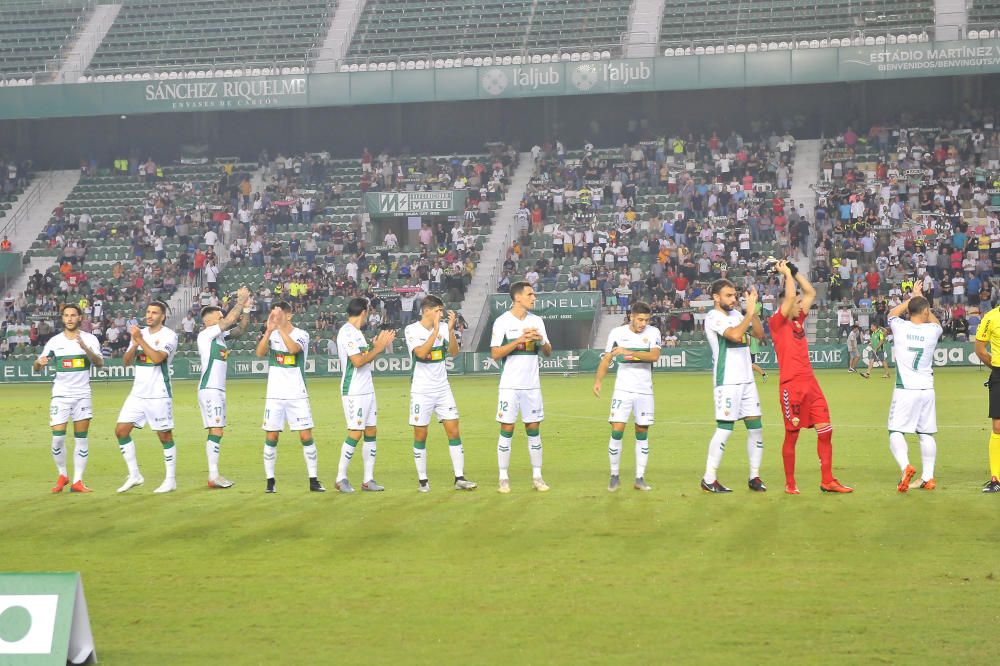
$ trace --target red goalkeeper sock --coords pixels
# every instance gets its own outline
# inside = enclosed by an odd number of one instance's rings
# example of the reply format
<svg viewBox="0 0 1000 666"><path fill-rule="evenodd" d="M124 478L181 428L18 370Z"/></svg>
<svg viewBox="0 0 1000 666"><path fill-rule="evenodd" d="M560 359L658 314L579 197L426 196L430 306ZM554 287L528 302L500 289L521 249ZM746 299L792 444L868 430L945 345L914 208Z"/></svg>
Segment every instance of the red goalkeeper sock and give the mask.
<svg viewBox="0 0 1000 666"><path fill-rule="evenodd" d="M834 477L832 471L832 426L827 426L817 430L817 451L820 459L822 483L829 483L833 481Z"/></svg>
<svg viewBox="0 0 1000 666"><path fill-rule="evenodd" d="M786 430L782 450L782 454L786 479L786 485L795 486L794 472L795 468L795 447L799 434L799 430Z"/></svg>

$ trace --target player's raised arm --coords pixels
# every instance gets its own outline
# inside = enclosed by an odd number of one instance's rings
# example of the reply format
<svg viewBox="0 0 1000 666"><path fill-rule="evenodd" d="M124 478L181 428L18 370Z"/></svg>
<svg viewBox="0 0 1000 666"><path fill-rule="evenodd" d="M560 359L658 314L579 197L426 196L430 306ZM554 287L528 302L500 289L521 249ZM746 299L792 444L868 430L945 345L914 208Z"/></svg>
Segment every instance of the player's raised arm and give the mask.
<svg viewBox="0 0 1000 666"><path fill-rule="evenodd" d="M269 348L269 340L272 333L276 330L277 324L277 317L276 313L281 311L273 308L267 320L265 329L256 347L255 352L257 357L264 357L268 354Z"/></svg>
<svg viewBox="0 0 1000 666"><path fill-rule="evenodd" d="M103 367L104 363L104 359L100 352L94 350L87 346L82 337L82 335L78 334L76 341L92 365L96 367Z"/></svg>
<svg viewBox="0 0 1000 666"><path fill-rule="evenodd" d="M396 338L396 332L393 330L383 330L373 339L371 349L364 352L360 352L350 355L349 358L355 368L359 368L373 361L379 354L383 353L388 346Z"/></svg>
<svg viewBox="0 0 1000 666"><path fill-rule="evenodd" d="M437 340L440 324L442 312L439 307L433 310L431 314L431 334L419 345L414 347L412 352L417 359L426 360L430 357L433 348Z"/></svg>
<svg viewBox="0 0 1000 666"><path fill-rule="evenodd" d="M743 319L739 325L726 328L722 334L728 341L736 343L743 343L746 334L753 326L753 335L759 339L763 338L763 329L756 314L756 305L758 298L756 287L751 287L747 292L747 305L746 312Z"/></svg>
<svg viewBox="0 0 1000 666"><path fill-rule="evenodd" d="M519 337L514 340L502 345L491 346L491 357L495 360L499 360L508 356L520 346L531 340L540 339L540 336L536 337L538 333L533 333L526 329ZM551 352L551 344L550 346L550 354Z"/></svg>
<svg viewBox="0 0 1000 666"><path fill-rule="evenodd" d="M457 357L460 349L456 333L457 315L455 311L449 309L448 314L448 328L449 334L448 353L453 358Z"/></svg>
<svg viewBox="0 0 1000 666"><path fill-rule="evenodd" d="M237 298L236 303L219 323L221 330L225 331L235 326L238 320L240 321L239 333L245 332L249 319L249 310L246 306L250 297L250 292L245 286L240 288L237 294Z"/></svg>
<svg viewBox="0 0 1000 666"><path fill-rule="evenodd" d="M794 275L795 280L798 284L802 292L801 311L808 313L816 297L816 290L806 276L803 271L796 271Z"/></svg>

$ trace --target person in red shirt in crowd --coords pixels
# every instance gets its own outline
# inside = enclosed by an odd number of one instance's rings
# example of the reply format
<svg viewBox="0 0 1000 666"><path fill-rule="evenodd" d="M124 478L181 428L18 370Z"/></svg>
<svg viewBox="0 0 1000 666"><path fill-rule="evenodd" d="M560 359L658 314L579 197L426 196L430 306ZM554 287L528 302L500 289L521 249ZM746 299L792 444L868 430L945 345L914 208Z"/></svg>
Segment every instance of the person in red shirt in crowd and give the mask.
<svg viewBox="0 0 1000 666"><path fill-rule="evenodd" d="M779 397L786 431L782 451L786 480L785 493L799 494L794 474L795 462L795 447L801 428L815 428L817 435L817 449L820 460L822 481L820 487L822 492L849 493L854 490L842 484L834 477L832 470L832 427L828 404L814 374L809 357L804 323L817 293L805 275L786 261L779 261L776 268L784 280L784 295L780 308L768 321L779 366ZM796 284L802 289L801 297L797 293Z"/></svg>
<svg viewBox="0 0 1000 666"><path fill-rule="evenodd" d="M870 267L868 272L865 275L865 279L867 284L869 297L873 298L877 296L880 282L880 276L878 272L874 270L874 267Z"/></svg>
<svg viewBox="0 0 1000 666"><path fill-rule="evenodd" d="M0 251L5 252L10 252L12 249L12 243L5 234L0 242Z"/></svg>

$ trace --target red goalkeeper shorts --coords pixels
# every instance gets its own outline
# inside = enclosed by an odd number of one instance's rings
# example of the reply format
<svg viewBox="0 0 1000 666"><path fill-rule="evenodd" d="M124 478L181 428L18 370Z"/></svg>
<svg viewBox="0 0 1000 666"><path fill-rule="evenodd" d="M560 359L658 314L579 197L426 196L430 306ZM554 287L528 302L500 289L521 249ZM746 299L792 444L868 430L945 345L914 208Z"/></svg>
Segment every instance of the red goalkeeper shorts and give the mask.
<svg viewBox="0 0 1000 666"><path fill-rule="evenodd" d="M779 388L779 396L782 414L786 430L797 430L803 428L811 428L820 423L831 423L828 404L824 395L818 384L814 382L806 383L791 382L786 384L781 384Z"/></svg>

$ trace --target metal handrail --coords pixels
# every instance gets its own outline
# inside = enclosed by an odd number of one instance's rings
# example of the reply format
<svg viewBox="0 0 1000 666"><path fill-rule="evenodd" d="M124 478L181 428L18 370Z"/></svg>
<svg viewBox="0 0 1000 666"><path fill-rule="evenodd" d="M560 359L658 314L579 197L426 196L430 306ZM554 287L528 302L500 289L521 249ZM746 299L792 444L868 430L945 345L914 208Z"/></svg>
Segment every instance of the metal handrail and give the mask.
<svg viewBox="0 0 1000 666"><path fill-rule="evenodd" d="M46 172L37 183L29 186L30 191L23 201L19 205L17 209L11 217L0 230L0 236L5 235L9 236L16 233L18 224L32 212L33 208L40 200L44 191L51 187L54 176L52 172Z"/></svg>

